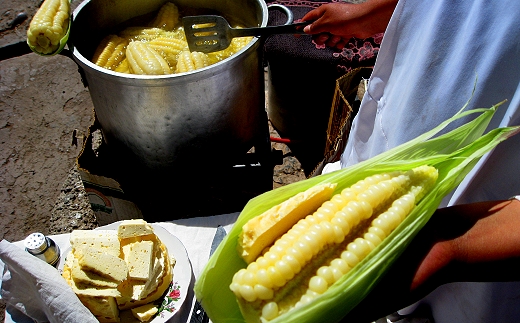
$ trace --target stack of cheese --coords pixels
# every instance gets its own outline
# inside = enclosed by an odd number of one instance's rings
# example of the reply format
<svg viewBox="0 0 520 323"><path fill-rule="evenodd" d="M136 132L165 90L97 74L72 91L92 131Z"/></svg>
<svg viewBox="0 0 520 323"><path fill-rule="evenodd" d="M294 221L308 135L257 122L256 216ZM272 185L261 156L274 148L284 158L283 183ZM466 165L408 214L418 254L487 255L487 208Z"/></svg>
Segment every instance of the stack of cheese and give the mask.
<svg viewBox="0 0 520 323"><path fill-rule="evenodd" d="M100 322L120 322L120 310L132 309L133 315L141 321L148 321L157 311L157 307L150 303L160 298L168 288L173 276L174 259L170 259L166 247L155 234L152 227L143 220L129 220L121 222L117 230L76 230L71 233L70 240L72 249L67 256L63 271L63 276L85 306L97 317Z"/></svg>

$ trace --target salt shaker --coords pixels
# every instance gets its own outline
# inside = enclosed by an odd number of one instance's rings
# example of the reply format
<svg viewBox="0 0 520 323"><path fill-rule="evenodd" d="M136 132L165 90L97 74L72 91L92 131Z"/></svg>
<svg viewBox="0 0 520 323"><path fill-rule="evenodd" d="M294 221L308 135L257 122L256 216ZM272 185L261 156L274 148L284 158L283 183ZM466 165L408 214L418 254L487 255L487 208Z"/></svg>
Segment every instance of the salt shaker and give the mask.
<svg viewBox="0 0 520 323"><path fill-rule="evenodd" d="M31 254L53 266L57 265L60 259L60 250L53 240L47 237L41 233L32 233L24 240L25 250Z"/></svg>

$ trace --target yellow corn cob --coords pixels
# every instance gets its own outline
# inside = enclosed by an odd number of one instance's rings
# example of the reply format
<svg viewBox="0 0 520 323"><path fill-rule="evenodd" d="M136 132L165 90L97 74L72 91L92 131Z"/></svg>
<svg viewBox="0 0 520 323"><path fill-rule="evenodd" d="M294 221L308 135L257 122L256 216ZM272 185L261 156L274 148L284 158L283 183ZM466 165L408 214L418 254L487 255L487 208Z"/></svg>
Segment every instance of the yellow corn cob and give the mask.
<svg viewBox="0 0 520 323"><path fill-rule="evenodd" d="M131 73L130 68L128 63L128 59L125 57L120 63L114 70L114 71L122 73L126 73L130 74Z"/></svg>
<svg viewBox="0 0 520 323"><path fill-rule="evenodd" d="M247 266L236 273L230 287L237 297L245 318L249 322L269 321L318 297L362 260L394 230L411 211L418 201L433 187L438 175L437 169L429 166L421 166L409 171L380 174L365 178L352 186L335 195L314 212L298 222L275 242L265 253Z"/></svg>
<svg viewBox="0 0 520 323"><path fill-rule="evenodd" d="M68 0L45 0L32 19L27 32L27 40L29 45L35 48L38 53L47 54L55 52L60 47L60 40L64 37L68 30L70 14L70 4Z"/></svg>
<svg viewBox="0 0 520 323"><path fill-rule="evenodd" d="M130 41L132 40L145 41L149 41L163 35L165 32L164 30L159 28L141 27L127 27L119 33L119 36L124 38Z"/></svg>
<svg viewBox="0 0 520 323"><path fill-rule="evenodd" d="M215 64L231 56L247 45L254 37L236 37L232 39L229 47L223 50L209 53L207 54L209 58L211 64ZM238 26L234 28L239 28Z"/></svg>
<svg viewBox="0 0 520 323"><path fill-rule="evenodd" d="M232 39L230 46L232 47L232 51L235 53L237 52L248 44L252 41L254 37L237 37Z"/></svg>
<svg viewBox="0 0 520 323"><path fill-rule="evenodd" d="M207 55L203 53L199 52L194 52L184 51L179 54L175 73L180 73L192 71L205 67L209 65L209 60Z"/></svg>
<svg viewBox="0 0 520 323"><path fill-rule="evenodd" d="M170 67L175 68L177 64L177 58L180 52L188 50L188 45L186 41L178 39L165 37L159 37L155 39L148 42L148 45L159 53L165 58L168 63Z"/></svg>
<svg viewBox="0 0 520 323"><path fill-rule="evenodd" d="M114 70L124 59L126 55L126 47L128 44L127 40L118 36L114 35L106 36L98 46L93 56L92 62L97 65L107 69Z"/></svg>
<svg viewBox="0 0 520 323"><path fill-rule="evenodd" d="M179 11L177 6L170 2L166 2L160 9L156 17L151 24L152 27L160 28L168 31L172 31L179 21Z"/></svg>
<svg viewBox="0 0 520 323"><path fill-rule="evenodd" d="M130 69L134 74L159 75L170 74L171 70L166 61L161 55L145 43L139 41L135 41L128 44L126 52L126 55Z"/></svg>
<svg viewBox="0 0 520 323"><path fill-rule="evenodd" d="M184 28L181 26L178 27L171 31L165 31L161 34L160 38L161 37L176 39L186 41L185 33L184 32Z"/></svg>

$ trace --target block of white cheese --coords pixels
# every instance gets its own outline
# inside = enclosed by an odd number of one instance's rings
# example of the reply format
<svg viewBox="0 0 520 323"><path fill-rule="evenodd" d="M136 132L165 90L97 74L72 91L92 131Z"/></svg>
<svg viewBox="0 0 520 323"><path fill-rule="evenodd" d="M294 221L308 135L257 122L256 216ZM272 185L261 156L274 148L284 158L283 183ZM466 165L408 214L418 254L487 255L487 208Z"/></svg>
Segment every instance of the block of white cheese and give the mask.
<svg viewBox="0 0 520 323"><path fill-rule="evenodd" d="M153 227L145 221L141 219L135 219L131 220L126 220L122 221L118 227L118 235L121 240L129 238L132 238L154 234Z"/></svg>
<svg viewBox="0 0 520 323"><path fill-rule="evenodd" d="M127 279L120 285L119 285L118 289L121 293L121 298L117 301L135 301L140 300L144 298L143 291L144 291L146 282L141 280Z"/></svg>
<svg viewBox="0 0 520 323"><path fill-rule="evenodd" d="M155 259L159 258L159 265L154 268L154 272L148 281L132 279L128 279L121 284L118 288L121 292L121 297L116 298L120 310L124 310L136 307L150 303L160 298L168 288L173 278L173 268L170 263L170 259L166 246L156 239L157 246L156 246L159 257L156 253ZM155 272L155 268L162 268L161 272ZM131 299L137 297L140 291L140 300Z"/></svg>
<svg viewBox="0 0 520 323"><path fill-rule="evenodd" d="M74 265L75 258L73 255L72 250L67 256L65 262L62 275L73 290L78 296L108 297L121 297L121 293L119 292L117 288L111 287L105 287L95 286L91 284L83 283L76 283L72 276L72 269Z"/></svg>
<svg viewBox="0 0 520 323"><path fill-rule="evenodd" d="M87 284L95 286L117 288L119 282L113 280L108 278L103 277L93 272L83 270L80 266L77 259L74 258L71 270L71 276L75 283L83 284Z"/></svg>
<svg viewBox="0 0 520 323"><path fill-rule="evenodd" d="M114 297L99 297L79 295L81 301L91 312L98 320L98 321L103 323L114 322L120 322L119 314L119 310L116 302Z"/></svg>
<svg viewBox="0 0 520 323"><path fill-rule="evenodd" d="M158 311L158 307L153 304L145 304L147 305L143 305L136 308L131 309L132 314L141 322L145 322L150 320L154 314L155 315Z"/></svg>
<svg viewBox="0 0 520 323"><path fill-rule="evenodd" d="M74 255L77 259L78 263L82 270L95 272L101 276L111 279L120 283L128 277L128 268L126 263L123 259L108 253L96 251L98 250L80 248L74 252Z"/></svg>
<svg viewBox="0 0 520 323"><path fill-rule="evenodd" d="M76 253L76 249L89 249L101 251L119 257L120 253L120 242L116 231L112 230L75 230L71 232L70 239L71 246L74 253Z"/></svg>
<svg viewBox="0 0 520 323"><path fill-rule="evenodd" d="M106 297L121 297L121 293L115 288L106 288L96 287L91 285L77 284L72 281L72 284L69 280L69 284L75 293L79 296Z"/></svg>
<svg viewBox="0 0 520 323"><path fill-rule="evenodd" d="M160 277L163 275L165 263L165 257L169 256L160 252L158 252L156 257L154 257L154 262L152 272L150 276L150 279L146 282L145 287L143 291L143 293L148 294L152 292L157 288Z"/></svg>
<svg viewBox="0 0 520 323"><path fill-rule="evenodd" d="M129 277L134 279L149 280L153 265L154 261L154 242L146 240L144 241L140 241L128 244L123 247L124 259L127 264L128 268L128 273Z"/></svg>

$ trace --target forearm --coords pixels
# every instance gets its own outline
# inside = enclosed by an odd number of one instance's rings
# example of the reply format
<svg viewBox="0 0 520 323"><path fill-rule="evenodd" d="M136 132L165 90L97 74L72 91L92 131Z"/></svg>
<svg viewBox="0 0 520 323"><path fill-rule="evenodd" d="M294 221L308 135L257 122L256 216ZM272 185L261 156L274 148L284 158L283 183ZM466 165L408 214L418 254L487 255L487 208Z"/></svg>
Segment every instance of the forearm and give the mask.
<svg viewBox="0 0 520 323"><path fill-rule="evenodd" d="M367 7L366 11L370 14L368 15L372 15L376 18L371 21L373 30L370 32L374 34L385 32L386 28L398 2L398 0L368 0L363 4Z"/></svg>
<svg viewBox="0 0 520 323"><path fill-rule="evenodd" d="M511 281L520 279L520 200L476 203L439 209L425 226L412 241L408 247L373 290L346 318L348 322L370 322L414 303L441 285L451 282L462 281Z"/></svg>
<svg viewBox="0 0 520 323"><path fill-rule="evenodd" d="M392 14L398 1L396 0L368 0L358 4L353 4L341 2L332 3L323 5L318 8L313 10L303 17L303 20L315 20L315 22L305 28L304 31L311 34L326 33L343 37L349 37L366 38L385 31Z"/></svg>
<svg viewBox="0 0 520 323"><path fill-rule="evenodd" d="M341 49L353 38L357 38L361 39L368 38L385 31L398 0L368 0L362 3L356 4L342 2L328 3L308 12L301 20L305 21L311 20L315 21L304 28L304 32L313 35L313 41L318 45L324 45Z"/></svg>
<svg viewBox="0 0 520 323"><path fill-rule="evenodd" d="M438 241L432 247L418 268L411 287L412 289L420 287L423 283L436 285L453 281L507 281L520 279L520 225L520 201L516 200L486 202L456 206L439 210L432 219L431 227L434 235Z"/></svg>
<svg viewBox="0 0 520 323"><path fill-rule="evenodd" d="M470 221L476 218L477 222L464 235L454 240L454 245L456 260L468 263L473 263L493 261L507 259L515 257L520 257L520 201L515 199L496 203L488 203L472 204L473 207L466 214Z"/></svg>

